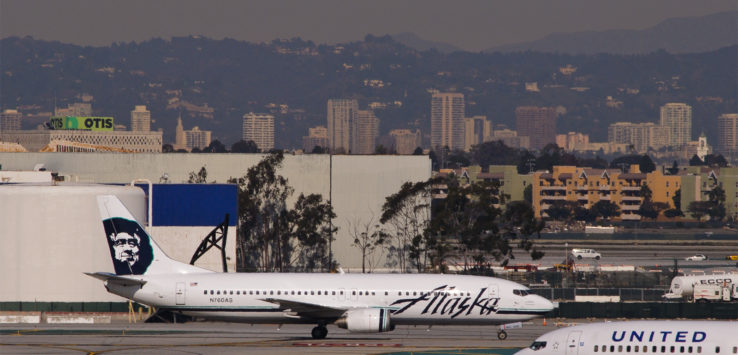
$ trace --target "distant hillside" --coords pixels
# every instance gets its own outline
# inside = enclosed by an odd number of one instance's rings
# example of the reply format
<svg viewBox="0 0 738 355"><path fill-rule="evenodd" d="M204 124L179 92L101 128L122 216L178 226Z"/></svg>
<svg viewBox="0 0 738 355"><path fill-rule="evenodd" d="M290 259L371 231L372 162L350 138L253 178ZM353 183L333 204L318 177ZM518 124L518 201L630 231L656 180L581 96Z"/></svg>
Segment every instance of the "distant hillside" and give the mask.
<svg viewBox="0 0 738 355"><path fill-rule="evenodd" d="M243 114L250 112L268 112L275 116L275 145L280 148L299 148L308 128L326 124L326 100L333 98L355 98L362 108L372 108L380 121L380 134L386 134L393 129L420 129L429 142L431 93L436 90L462 92L465 96L465 115L485 115L495 123L515 129L515 107L523 105L555 106L560 113L556 126L559 133L578 131L590 134L591 141L606 141L608 124L619 121L657 122L660 106L668 102L685 102L693 107L693 137L704 131L710 143L716 141L718 115L736 111L738 95L735 65L738 61L738 45L704 53L675 54L654 50L644 55L575 55L540 52L486 53L419 51L408 47L387 36L367 35L363 41L321 46L298 38L256 44L229 39L217 40L196 36L155 39L138 43L118 43L105 47L87 47L16 37L0 39L0 109L19 109L24 115L22 126L29 130L43 124L55 107L65 107L86 97L91 101L94 115L113 116L117 124L130 125L130 111L137 105L146 105L152 116L152 129L163 129L165 142L173 142L177 118L181 115L186 130L195 126L213 132L213 136L229 146L241 138Z"/></svg>
<svg viewBox="0 0 738 355"><path fill-rule="evenodd" d="M424 51L432 49L435 49L442 53L450 53L463 50L460 48L444 42L437 42L426 40L413 33L406 32L392 35L391 36L394 40L406 46L419 51Z"/></svg>
<svg viewBox="0 0 738 355"><path fill-rule="evenodd" d="M698 53L738 44L738 11L728 11L700 17L674 18L666 20L655 26L644 30L619 30L597 31L552 34L540 40L490 48L484 52L536 51L575 54L593 54L600 53L623 54L635 54L650 53L657 49L663 49L671 53Z"/></svg>

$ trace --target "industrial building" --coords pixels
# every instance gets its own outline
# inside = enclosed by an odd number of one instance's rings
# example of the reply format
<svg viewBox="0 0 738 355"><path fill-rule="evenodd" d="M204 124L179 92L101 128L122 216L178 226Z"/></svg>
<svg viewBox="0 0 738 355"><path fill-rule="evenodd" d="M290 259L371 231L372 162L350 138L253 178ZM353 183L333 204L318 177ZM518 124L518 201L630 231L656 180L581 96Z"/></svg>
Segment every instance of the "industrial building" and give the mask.
<svg viewBox="0 0 738 355"><path fill-rule="evenodd" d="M368 223L371 219L378 220L386 197L398 191L404 182L426 181L431 176L431 162L427 156L395 156L373 155L366 156L334 155L316 155L287 155L279 172L295 190L288 203L294 203L300 194L321 194L325 200L330 198L337 217L332 222L338 227L332 247L333 256L345 271L359 270L361 266L361 252L353 244L350 225L358 223ZM109 184L127 184L136 179L147 179L155 183L170 184L187 182L190 173L195 173L204 167L207 171L207 182L225 183L230 179L244 176L249 168L257 164L265 155L261 154L199 154L177 153L164 154L74 153L0 153L0 160L3 170L31 170L40 163L48 170L56 173L67 182ZM197 238L187 241L187 250L193 250L208 228L212 229L215 224L210 224ZM391 271L382 256L376 256L375 270ZM154 240L177 237L157 234L157 220L154 215ZM173 209L181 208L190 202L184 202L172 205ZM158 207L156 187L154 193L154 211ZM188 262L192 252L183 253L185 260L179 259ZM35 211L25 212L34 215Z"/></svg>
<svg viewBox="0 0 738 355"><path fill-rule="evenodd" d="M78 310L95 303L122 302L122 298L106 292L99 281L88 276L83 272L114 272L98 209L96 195L116 195L143 226L149 220L154 223L147 228L157 243L168 256L188 263L204 237L223 221L226 213L233 217L227 227L226 259L229 272L235 270L235 253L237 189L233 184L180 184L152 185L153 194L148 194L148 186L86 184L56 184L48 182L41 184L0 184L0 234L2 241L0 252L0 267L3 271L3 285L0 289L0 309L22 309L21 304L45 304L63 302ZM222 272L222 255L218 249L211 249L195 262L196 266ZM147 213L147 196L153 196L151 214Z"/></svg>

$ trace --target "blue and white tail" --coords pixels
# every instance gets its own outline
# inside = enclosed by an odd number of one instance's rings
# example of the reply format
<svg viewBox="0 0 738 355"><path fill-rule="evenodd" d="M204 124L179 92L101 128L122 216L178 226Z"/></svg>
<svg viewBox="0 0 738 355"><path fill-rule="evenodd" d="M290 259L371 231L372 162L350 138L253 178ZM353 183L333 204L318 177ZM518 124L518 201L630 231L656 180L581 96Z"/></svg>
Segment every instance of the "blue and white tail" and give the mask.
<svg viewBox="0 0 738 355"><path fill-rule="evenodd" d="M131 275L174 274L212 272L171 259L164 253L144 229L135 219L130 212L115 195L103 195L97 197L99 210L116 275Z"/></svg>

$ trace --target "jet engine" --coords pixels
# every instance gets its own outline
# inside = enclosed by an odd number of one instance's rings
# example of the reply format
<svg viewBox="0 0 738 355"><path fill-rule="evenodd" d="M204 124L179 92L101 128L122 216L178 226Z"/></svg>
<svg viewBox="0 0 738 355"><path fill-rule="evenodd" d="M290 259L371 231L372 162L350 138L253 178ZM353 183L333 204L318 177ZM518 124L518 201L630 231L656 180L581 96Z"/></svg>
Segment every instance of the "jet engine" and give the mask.
<svg viewBox="0 0 738 355"><path fill-rule="evenodd" d="M382 308L364 308L362 309L354 309L346 311L335 323L338 327L349 330L351 332L370 333L392 331L394 328L390 321L390 311Z"/></svg>

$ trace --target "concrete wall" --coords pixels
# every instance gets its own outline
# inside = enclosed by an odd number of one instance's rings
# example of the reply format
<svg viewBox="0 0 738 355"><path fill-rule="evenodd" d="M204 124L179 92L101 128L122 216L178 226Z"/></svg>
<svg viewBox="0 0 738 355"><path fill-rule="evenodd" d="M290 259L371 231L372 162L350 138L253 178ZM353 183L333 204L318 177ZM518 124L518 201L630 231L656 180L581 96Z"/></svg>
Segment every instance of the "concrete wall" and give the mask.
<svg viewBox="0 0 738 355"><path fill-rule="evenodd" d="M280 172L295 190L290 202L294 202L301 193L308 194L312 193L321 194L326 200L332 194L334 209L337 215L334 224L339 227L333 247L335 258L344 269L361 270L361 255L358 249L351 246L354 237L350 235L349 223L359 222L366 223L373 217L377 221L381 213L381 207L386 197L398 191L403 183L409 181L416 182L431 178L431 161L427 156L335 155L286 155ZM46 168L73 181L103 183L128 183L137 178L145 178L157 183L165 173L169 182L187 182L190 172L197 172L204 166L208 173L208 181L223 183L230 178L243 176L251 166L255 165L263 158L264 154L193 154L175 153L169 154L67 153L0 153L0 163L6 170L31 170L35 164L43 163ZM160 244L166 252L170 247L170 237L165 234ZM381 269L386 263L380 258L373 263ZM193 252L186 253L181 253L188 261ZM199 238L193 247L188 245L185 249L196 248ZM152 236L158 241L156 231ZM235 233L228 233L235 238Z"/></svg>

